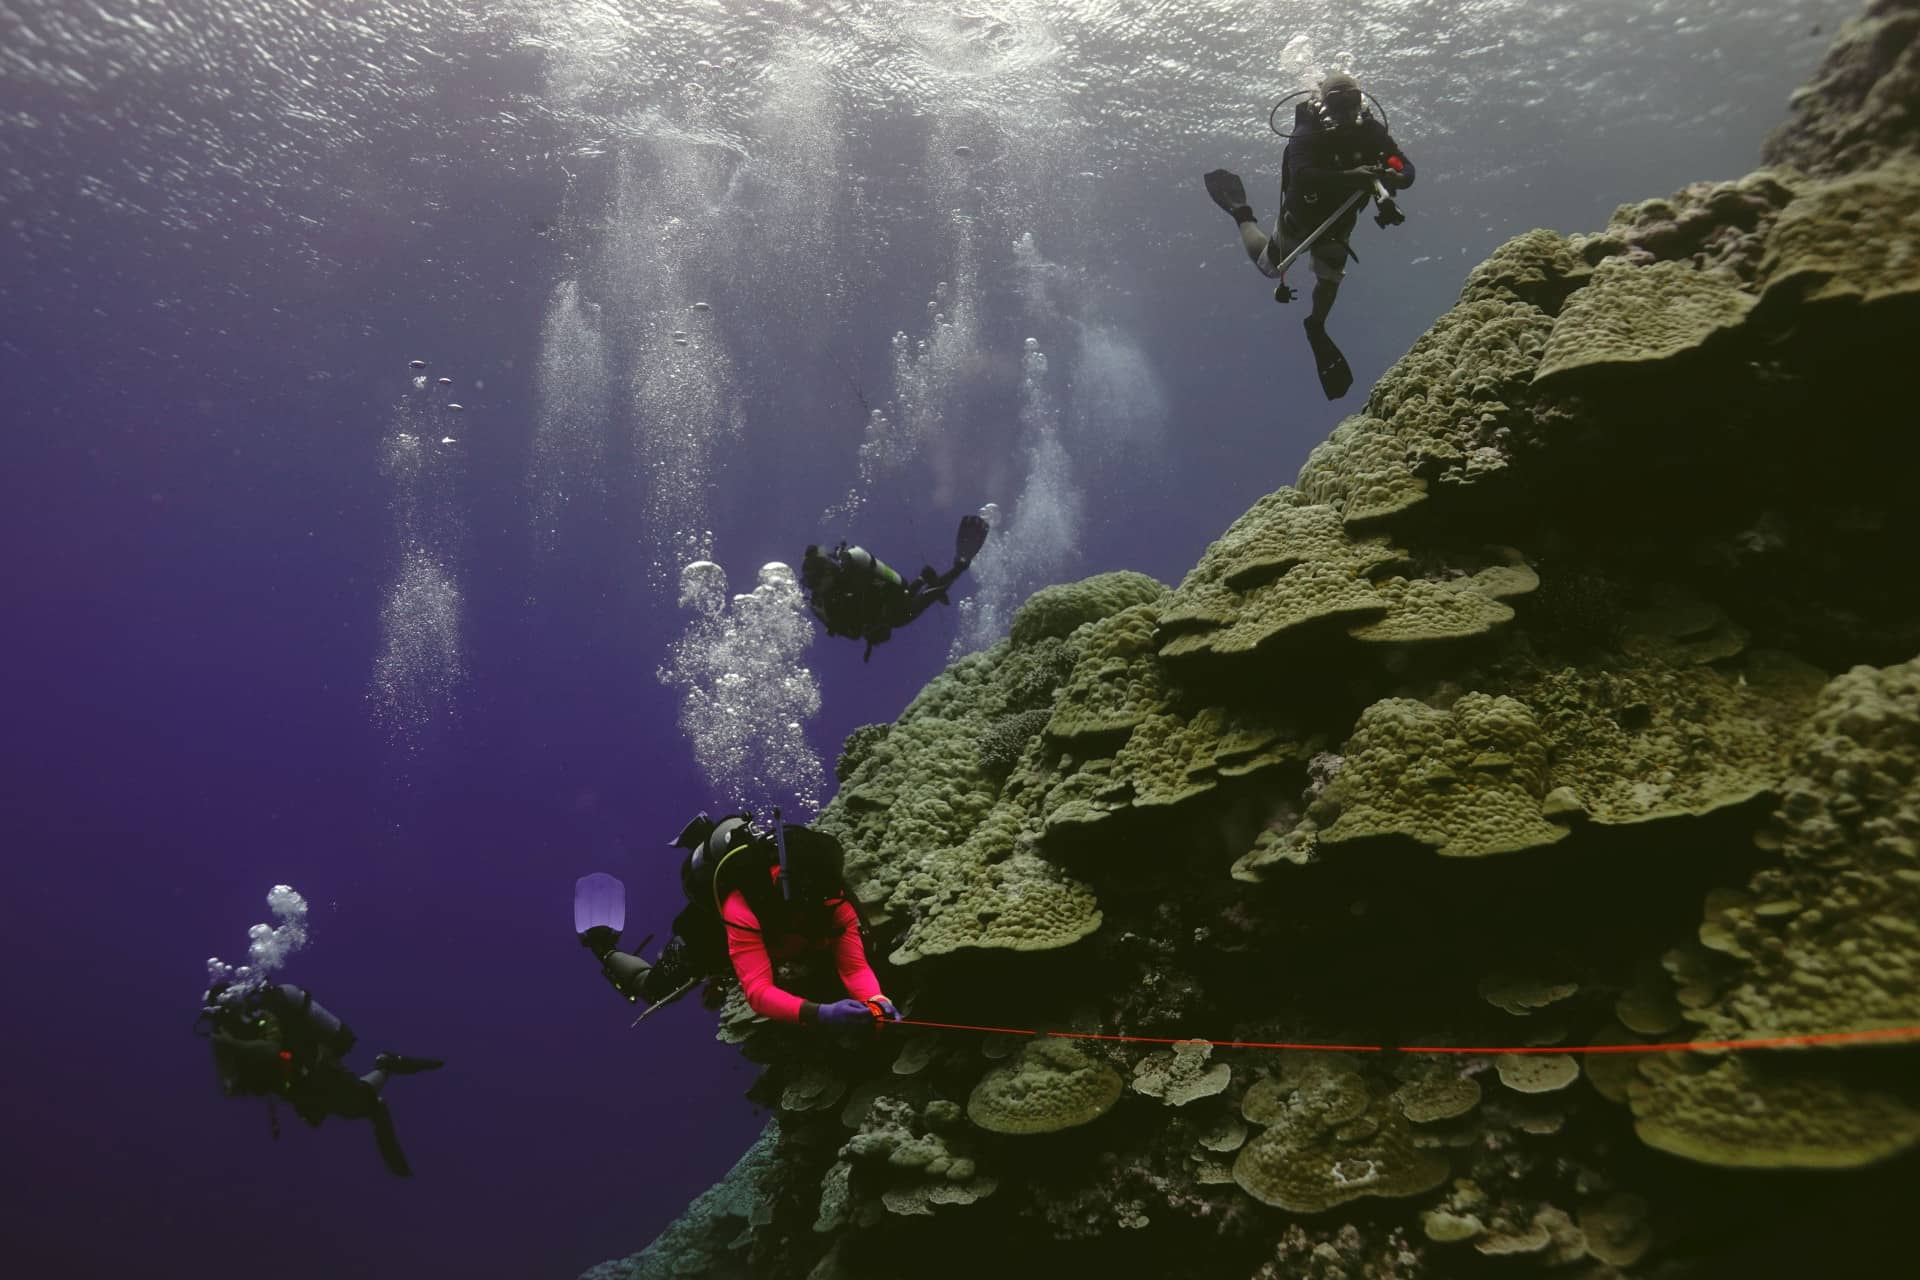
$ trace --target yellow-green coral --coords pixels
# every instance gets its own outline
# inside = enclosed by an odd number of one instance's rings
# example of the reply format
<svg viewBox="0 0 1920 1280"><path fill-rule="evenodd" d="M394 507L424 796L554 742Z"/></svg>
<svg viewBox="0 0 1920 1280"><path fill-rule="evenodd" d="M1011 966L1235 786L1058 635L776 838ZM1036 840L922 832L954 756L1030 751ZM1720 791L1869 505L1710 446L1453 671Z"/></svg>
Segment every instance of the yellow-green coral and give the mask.
<svg viewBox="0 0 1920 1280"><path fill-rule="evenodd" d="M1306 1116L1319 1126L1336 1127L1365 1113L1371 1097L1366 1082L1345 1054L1314 1051L1289 1051L1279 1054L1275 1073L1257 1080L1242 1098L1241 1113L1248 1122L1262 1125L1277 1124L1290 1115Z"/></svg>
<svg viewBox="0 0 1920 1280"><path fill-rule="evenodd" d="M1043 805L1043 834L1048 837L1081 833L1097 825L1125 807L1125 799L1107 798L1114 790L1114 762L1110 757L1090 761L1060 778L1047 793Z"/></svg>
<svg viewBox="0 0 1920 1280"><path fill-rule="evenodd" d="M1858 1087L1798 1063L1776 1063L1745 1052L1725 1056L1708 1065L1697 1055L1648 1055L1629 1093L1637 1135L1651 1147L1708 1164L1744 1168L1852 1168L1893 1156L1920 1143L1920 1106L1882 1091Z"/></svg>
<svg viewBox="0 0 1920 1280"><path fill-rule="evenodd" d="M1245 777L1285 762L1304 762L1319 749L1319 739L1302 737L1288 727L1256 713L1218 708L1222 721L1214 746L1212 767L1221 777Z"/></svg>
<svg viewBox="0 0 1920 1280"><path fill-rule="evenodd" d="M1819 687L1818 671L1778 654L1752 654L1741 670L1727 672L1648 649L1635 662L1541 671L1516 683L1510 691L1529 706L1553 745L1552 786L1570 788L1594 823L1617 825L1702 815L1747 802L1773 789L1784 770L1782 739L1804 715Z"/></svg>
<svg viewBox="0 0 1920 1280"><path fill-rule="evenodd" d="M964 948L1039 951L1067 946L1095 932L1103 919L1092 890L1032 853L1016 852L1002 861L973 868L969 878L957 891L943 895L914 926L907 941L891 955L892 963L905 964L926 955L943 954ZM951 877L955 867L944 868Z"/></svg>
<svg viewBox="0 0 1920 1280"><path fill-rule="evenodd" d="M1538 587L1539 579L1515 552L1513 563L1488 567L1473 575L1433 579L1393 577L1379 581L1375 587L1389 608L1384 618L1349 629L1353 637L1367 643L1416 644L1468 638L1487 634L1515 617L1514 610L1502 598L1524 594Z"/></svg>
<svg viewBox="0 0 1920 1280"><path fill-rule="evenodd" d="M880 923L906 920L905 937L893 954L896 963L967 948L1038 950L1069 945L1097 929L1101 918L1093 892L1034 854L1029 847L1041 828L1046 791L1038 774L1046 749L1040 738L1018 734L1004 746L1011 759L983 768L981 748L1011 721L1025 715L1028 729L1040 712L1014 710L1050 695L1049 682L1067 671L1078 642L1041 635L1022 648L1004 642L955 663L925 688L886 735L871 740L839 794L816 823L847 846L849 881Z"/></svg>
<svg viewBox="0 0 1920 1280"><path fill-rule="evenodd" d="M1314 447L1299 474L1298 487L1311 501L1335 506L1349 525L1388 519L1417 507L1428 497L1428 485L1409 464L1407 443L1394 433L1388 422L1360 414L1342 420L1325 441Z"/></svg>
<svg viewBox="0 0 1920 1280"><path fill-rule="evenodd" d="M1131 1086L1137 1092L1160 1100L1169 1106L1178 1107L1223 1092L1231 1082L1231 1067L1225 1063L1207 1064L1213 1045L1205 1040L1177 1041L1170 1049L1150 1053L1135 1064Z"/></svg>
<svg viewBox="0 0 1920 1280"><path fill-rule="evenodd" d="M1631 656L1656 658L1673 663L1714 663L1733 657L1744 651L1750 634L1716 605L1678 589L1662 585L1651 589L1649 607L1628 611L1623 620L1625 633L1621 645Z"/></svg>
<svg viewBox="0 0 1920 1280"><path fill-rule="evenodd" d="M1224 715L1214 710L1189 718L1173 713L1152 715L1135 727L1116 757L1114 775L1131 786L1130 804L1135 808L1168 807L1204 794L1218 784L1210 774L1219 734L1224 725Z"/></svg>
<svg viewBox="0 0 1920 1280"><path fill-rule="evenodd" d="M1718 953L1678 949L1669 968L1690 979L1678 992L1679 1003L1707 1038L1734 1039L1900 1027L1920 1021L1920 933L1913 923L1920 906L1920 660L1887 669L1858 667L1829 683L1801 733L1768 842L1780 848L1781 865L1758 872L1746 893L1714 895L1706 932ZM1843 1167L1873 1161L1920 1144L1920 1110L1911 1099L1855 1085L1834 1071L1845 1050L1803 1051L1762 1061L1743 1054L1704 1068L1649 1064L1633 1087L1632 1102L1641 1136L1652 1145L1710 1163L1770 1167ZM1712 976L1715 962L1733 970L1723 981Z"/></svg>
<svg viewBox="0 0 1920 1280"><path fill-rule="evenodd" d="M1763 150L1768 163L1789 165L1813 174L1846 173L1869 169L1891 156L1914 152L1917 144L1910 104L1920 99L1920 60L1913 56L1916 26L1910 5L1903 0L1873 0L1840 25L1814 74L1788 98L1791 116L1768 136Z"/></svg>
<svg viewBox="0 0 1920 1280"><path fill-rule="evenodd" d="M1322 851L1370 838L1395 835L1417 841L1446 856L1483 856L1543 847L1563 839L1568 829L1543 818L1540 804L1547 791L1547 740L1527 707L1513 698L1469 692L1445 712L1410 699L1386 699L1365 709L1345 750L1346 762L1324 797L1340 816L1317 834Z"/></svg>
<svg viewBox="0 0 1920 1280"><path fill-rule="evenodd" d="M1246 1141L1248 1134L1247 1126L1238 1118L1233 1116L1223 1116L1202 1133L1199 1140L1201 1147L1206 1151L1214 1153L1226 1153L1238 1150Z"/></svg>
<svg viewBox="0 0 1920 1280"><path fill-rule="evenodd" d="M1577 993L1579 985L1569 982L1557 982L1500 973L1487 975L1476 987L1481 998L1515 1016L1528 1016L1535 1010L1561 1001Z"/></svg>
<svg viewBox="0 0 1920 1280"><path fill-rule="evenodd" d="M1740 328L1754 304L1753 296L1740 290L1737 281L1719 273L1696 270L1690 262L1658 262L1638 267L1621 258L1602 261L1587 286L1574 295L1556 319L1534 381L1536 386L1554 383L1575 375L1594 375L1667 362L1700 350Z"/></svg>
<svg viewBox="0 0 1920 1280"><path fill-rule="evenodd" d="M1890 668L1857 667L1828 683L1801 733L1767 841L1780 849L1782 865L1756 874L1746 894L1720 899L1717 924L1740 963L1738 976L1715 1001L1693 1014L1714 1038L1810 1034L1833 1029L1866 1030L1920 1024L1920 808L1920 659Z"/></svg>
<svg viewBox="0 0 1920 1280"><path fill-rule="evenodd" d="M1478 1105L1482 1095L1478 1082L1471 1077L1437 1073L1407 1082L1394 1092L1393 1099L1408 1120L1418 1125L1459 1117L1471 1111Z"/></svg>
<svg viewBox="0 0 1920 1280"><path fill-rule="evenodd" d="M900 721L886 737L874 745L815 825L839 838L848 852L848 875L864 901L882 908L905 870L935 852L959 846L993 808L997 786L980 768L977 741L981 725L929 715Z"/></svg>
<svg viewBox="0 0 1920 1280"><path fill-rule="evenodd" d="M1460 296L1460 302L1495 301L1519 301L1553 314L1568 293L1586 283L1593 269L1568 238L1550 230L1536 228L1507 240L1470 273Z"/></svg>
<svg viewBox="0 0 1920 1280"><path fill-rule="evenodd" d="M1361 1197L1400 1197L1418 1195L1442 1185L1450 1169L1446 1159L1414 1145L1408 1123L1391 1103L1376 1099L1363 1114L1368 1123L1332 1125L1297 1107L1290 1107L1263 1133L1244 1145L1232 1168L1236 1184L1262 1203L1300 1213L1316 1213Z"/></svg>
<svg viewBox="0 0 1920 1280"><path fill-rule="evenodd" d="M926 859L902 877L888 904L912 919L906 937L889 957L893 964L907 964L929 955L945 954L964 949L1049 950L1071 945L1098 930L1102 917L1093 891L1032 851L1020 833L1039 797L1023 797L1023 801L998 804L961 845Z"/></svg>
<svg viewBox="0 0 1920 1280"><path fill-rule="evenodd" d="M1499 1056L1496 1066L1500 1080L1507 1087L1518 1092L1531 1094L1557 1091L1566 1087L1580 1077L1579 1065L1572 1056L1564 1054L1507 1054Z"/></svg>
<svg viewBox="0 0 1920 1280"><path fill-rule="evenodd" d="M967 1116L979 1128L1008 1135L1036 1135L1083 1125L1106 1113L1119 1098L1124 1085L1118 1073L1058 1038L1046 1037L1030 1042L1015 1060L988 1073L970 1093Z"/></svg>
<svg viewBox="0 0 1920 1280"><path fill-rule="evenodd" d="M1057 741L1068 742L1125 731L1161 708L1167 698L1166 684L1154 652L1158 607L1150 603L1125 608L1091 625L1081 635L1083 647L1066 684L1058 696L1046 732Z"/></svg>
<svg viewBox="0 0 1920 1280"><path fill-rule="evenodd" d="M1034 593L1016 612L1010 627L1010 638L1015 646L1027 645L1045 636L1065 636L1082 625L1108 617L1132 606L1157 601L1167 594L1167 587L1150 577L1133 571L1117 571L1094 576L1074 583L1045 587Z"/></svg>
<svg viewBox="0 0 1920 1280"><path fill-rule="evenodd" d="M1039 810L1043 833L1047 838L1079 834L1124 812L1163 809L1193 801L1215 789L1223 778L1248 778L1311 754L1313 742L1301 740L1285 728L1253 713L1235 716L1222 707L1206 707L1190 713L1161 704L1134 704L1143 714L1117 746L1110 740L1118 735L1082 735L1059 754L1059 767L1034 780L1047 790ZM1114 751L1113 755L1078 756L1075 752Z"/></svg>
<svg viewBox="0 0 1920 1280"><path fill-rule="evenodd" d="M839 1073L819 1064L814 1064L802 1071L800 1075L788 1083L783 1092L780 1106L783 1110L793 1112L833 1109L846 1091L846 1081Z"/></svg>
<svg viewBox="0 0 1920 1280"><path fill-rule="evenodd" d="M1201 632L1176 635L1164 642L1159 652L1168 659L1203 654L1224 658L1252 655L1289 633L1297 633L1320 624L1365 622L1386 614L1388 603L1361 574L1360 565L1310 562L1299 564L1278 579L1250 590L1235 601L1235 616L1229 624Z"/></svg>
<svg viewBox="0 0 1920 1280"><path fill-rule="evenodd" d="M877 1187L880 1206L887 1212L907 1216L931 1216L936 1205L970 1204L996 1191L997 1180L979 1173L974 1158L951 1145L953 1140L965 1141L963 1135L950 1136L933 1130L944 1126L934 1123L931 1106L927 1115L916 1118L911 1104L896 1098L877 1098L870 1106L858 1132L841 1148L841 1158L825 1178L816 1230L831 1230L845 1222L860 1192L849 1177L855 1166L863 1169L867 1196Z"/></svg>
<svg viewBox="0 0 1920 1280"><path fill-rule="evenodd" d="M1808 305L1866 305L1899 299L1920 300L1920 256L1913 248L1920 235L1920 161L1901 159L1876 170L1801 189L1799 196L1782 211L1769 236L1760 267L1763 307L1769 312Z"/></svg>
<svg viewBox="0 0 1920 1280"><path fill-rule="evenodd" d="M1587 1245L1584 1235L1563 1210L1547 1204L1524 1221L1496 1216L1488 1227L1487 1234L1475 1243L1476 1251L1489 1256L1506 1256L1540 1255L1547 1266L1559 1266L1581 1259L1586 1253Z"/></svg>
<svg viewBox="0 0 1920 1280"><path fill-rule="evenodd" d="M1422 1231L1428 1240L1441 1244L1457 1243L1478 1238L1486 1232L1485 1224L1474 1214L1457 1214L1444 1209L1427 1210L1422 1216Z"/></svg>
<svg viewBox="0 0 1920 1280"><path fill-rule="evenodd" d="M1309 503L1296 490L1284 488L1262 498L1211 546L1160 610L1161 655L1170 658L1206 653L1224 656L1250 653L1290 632L1329 622L1363 622L1383 615L1387 607L1369 581L1370 574L1404 559L1382 540L1350 538L1333 507Z"/></svg>
<svg viewBox="0 0 1920 1280"><path fill-rule="evenodd" d="M1643 965L1637 973L1633 984L1618 997L1614 1006L1615 1016L1624 1027L1642 1035L1664 1035L1677 1029L1683 1022L1682 1011L1674 996L1672 985L1665 974L1652 965Z"/></svg>
<svg viewBox="0 0 1920 1280"><path fill-rule="evenodd" d="M1527 302L1476 297L1464 300L1440 318L1375 384L1363 416L1346 420L1328 441L1313 451L1298 477L1299 490L1314 502L1330 504L1353 523L1393 517L1418 505L1436 486L1475 484L1504 470L1510 462L1505 437L1518 418L1514 405L1523 402L1553 323L1550 315Z"/></svg>
<svg viewBox="0 0 1920 1280"><path fill-rule="evenodd" d="M1578 1224L1586 1238L1587 1248L1592 1257L1616 1267L1632 1266L1642 1258L1652 1245L1653 1235L1648 1218L1650 1205L1643 1197L1631 1193L1616 1192L1600 1202L1583 1207L1578 1214Z"/></svg>

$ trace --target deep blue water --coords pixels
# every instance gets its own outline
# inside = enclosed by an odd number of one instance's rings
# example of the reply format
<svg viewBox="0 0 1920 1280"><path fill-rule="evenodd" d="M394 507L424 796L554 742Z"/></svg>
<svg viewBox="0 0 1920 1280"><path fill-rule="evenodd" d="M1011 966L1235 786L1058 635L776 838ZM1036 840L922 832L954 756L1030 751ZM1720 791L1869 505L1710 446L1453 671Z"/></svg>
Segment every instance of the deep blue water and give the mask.
<svg viewBox="0 0 1920 1280"><path fill-rule="evenodd" d="M841 31L809 11L738 32L696 6L656 5L592 42L554 6L405 4L386 13L406 39L344 34L315 6L0 3L0 165L8 241L0 308L6 451L0 498L7 590L0 753L9 1182L0 1235L20 1275L182 1274L560 1276L638 1248L739 1155L763 1122L740 1096L752 1073L688 1001L633 1031L567 927L571 880L599 868L628 881L636 940L679 907L665 842L694 807L726 808L676 724L678 697L655 676L686 619L652 562L667 538L629 389L647 361L679 358L632 341L600 365L614 439L601 492L579 491L542 551L538 424L554 421L553 291L568 280L637 327L653 302L621 281L711 300L727 363L717 385L742 425L678 486L737 590L817 538L852 534L906 570L942 557L956 516L990 500L1011 508L1026 478L1019 381L1024 338L1037 335L1084 512L1068 554L1042 558L1030 585L1128 566L1173 582L1253 499L1292 479L1308 450L1455 297L1467 269L1507 236L1534 226L1596 230L1616 203L1747 171L1844 4L1617 5L1601 16L1436 4L1372 5L1348 26L1306 5L1259 5L1230 32L1205 5L1158 33L1096 5L994 4L1001 27ZM1334 322L1360 386L1338 406L1318 395L1292 310L1276 308L1197 181L1214 164L1240 165L1271 213L1259 95L1291 31L1370 77L1422 172L1400 229L1363 228ZM292 883L312 904L313 943L284 972L354 1023L364 1046L446 1056L444 1072L393 1083L388 1095L418 1177L389 1179L362 1125L268 1128L259 1103L221 1100L192 1024L206 956L236 957L274 882ZM443 567L458 584L461 679L397 741L370 695L398 553L396 481L382 470L418 355L457 380L466 408L428 496ZM882 479L855 528L819 522L853 482L864 412L898 398L889 338L927 335L926 300L973 253L971 363L946 386L942 433ZM846 731L896 714L949 657L959 611L937 611L861 664L857 645L820 638L805 656L824 703L805 735L828 767ZM1103 430L1086 333L1165 404L1127 448ZM702 26L758 77L739 100L666 91ZM699 231L698 253L620 248L670 215ZM859 69L859 47L913 43L934 70ZM1025 232L1048 263L1045 307L1012 239ZM1052 122L1011 86L1055 77ZM1142 54L1164 43L1185 62L1155 82ZM951 191L972 202L974 240L946 212ZM955 144L973 148L983 172L955 177Z"/></svg>

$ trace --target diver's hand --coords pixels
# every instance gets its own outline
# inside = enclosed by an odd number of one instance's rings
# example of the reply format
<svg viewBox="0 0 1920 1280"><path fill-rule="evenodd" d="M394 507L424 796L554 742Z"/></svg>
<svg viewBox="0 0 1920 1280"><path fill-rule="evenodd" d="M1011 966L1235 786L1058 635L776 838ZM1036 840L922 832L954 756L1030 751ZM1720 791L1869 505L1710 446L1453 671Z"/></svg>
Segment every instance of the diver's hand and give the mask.
<svg viewBox="0 0 1920 1280"><path fill-rule="evenodd" d="M888 1021L901 1021L901 1014L889 999L883 995L877 995L865 1003L872 1010L877 1010L879 1016Z"/></svg>
<svg viewBox="0 0 1920 1280"><path fill-rule="evenodd" d="M867 1003L858 999L848 998L836 1002L819 1004L817 1016L818 1022L823 1025L839 1027L849 1027L872 1023L875 1014Z"/></svg>
<svg viewBox="0 0 1920 1280"><path fill-rule="evenodd" d="M1344 176L1351 180L1355 186L1363 188L1371 186L1374 182L1385 182L1393 172L1384 166L1374 165L1358 167L1344 171Z"/></svg>

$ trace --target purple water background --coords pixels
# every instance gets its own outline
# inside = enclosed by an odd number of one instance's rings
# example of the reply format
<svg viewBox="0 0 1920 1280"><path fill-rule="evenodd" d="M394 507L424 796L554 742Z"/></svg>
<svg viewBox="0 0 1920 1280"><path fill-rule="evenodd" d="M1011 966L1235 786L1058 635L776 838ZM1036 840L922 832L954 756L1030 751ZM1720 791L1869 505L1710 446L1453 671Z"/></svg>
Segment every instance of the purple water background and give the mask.
<svg viewBox="0 0 1920 1280"><path fill-rule="evenodd" d="M764 1122L741 1096L752 1068L711 1036L711 1016L688 1001L632 1032L568 929L571 881L588 870L612 870L631 888L631 938L664 926L678 905L664 840L708 798L655 670L683 619L643 578L630 503L581 521L557 561L536 562L528 533L526 480L542 315L563 263L535 222L560 215L556 172L441 152L426 175L399 135L369 162L404 171L382 211L353 223L300 228L237 190L228 225L177 234L86 198L82 176L119 163L114 128L69 134L30 197L14 201L0 344L6 446L0 493L6 604L0 673L0 820L8 1184L0 1223L12 1275L238 1274L260 1264L281 1280L359 1275L564 1276L639 1247L730 1165ZM1174 582L1233 516L1283 482L1354 401L1328 406L1314 388L1294 316L1276 311L1196 181L1217 157L1193 153L1112 180L1139 240L1116 244L1109 275L1137 300L1132 322L1175 407L1165 456L1097 493L1074 575L1129 566ZM1520 229L1597 227L1616 203L1747 170L1774 115L1744 113L1699 136L1530 136L1523 120L1468 140L1477 148L1541 148L1564 159L1564 183L1450 186L1459 157L1402 134L1423 171L1404 228L1364 233L1335 324L1363 388L1454 299L1466 267ZM357 1027L364 1046L446 1056L448 1068L388 1091L417 1178L388 1178L363 1125L285 1123L275 1143L260 1103L222 1101L191 1025L206 955L236 957L272 883L290 882L312 902L313 945L286 970ZM456 718L406 756L377 730L366 695L394 545L379 449L414 355L469 384L462 568L466 664ZM748 434L722 465L711 503L717 555L742 590L761 561L794 558L848 482L862 418L838 369L772 345L741 361ZM892 718L944 661L955 618L939 610L862 665L856 645L822 639L809 656L826 698L809 738L829 759L853 726ZM830 344L872 399L888 396L887 336L917 322L928 280L879 262ZM936 508L905 483L878 503L861 539L907 570L942 554L957 514L1005 492L965 492ZM1213 231L1204 263L1160 251L1163 228L1200 222ZM988 306L989 345L1017 352L1015 308ZM300 236L324 240L325 273L292 266ZM980 411L1014 416L1012 384L985 392ZM900 244L940 235L933 224L896 228ZM1037 236L1073 237L1074 209ZM758 288L782 289L776 262Z"/></svg>

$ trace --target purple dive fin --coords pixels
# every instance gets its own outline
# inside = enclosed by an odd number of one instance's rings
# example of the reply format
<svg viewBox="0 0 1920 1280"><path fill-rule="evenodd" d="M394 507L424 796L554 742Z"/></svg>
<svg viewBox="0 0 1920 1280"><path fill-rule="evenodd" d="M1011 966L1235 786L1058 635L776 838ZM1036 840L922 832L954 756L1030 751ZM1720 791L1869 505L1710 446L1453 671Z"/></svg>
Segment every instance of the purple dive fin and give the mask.
<svg viewBox="0 0 1920 1280"><path fill-rule="evenodd" d="M575 932L583 935L595 927L607 928L617 935L625 929L625 894L623 882L607 873L597 872L579 878L576 882L574 901Z"/></svg>

